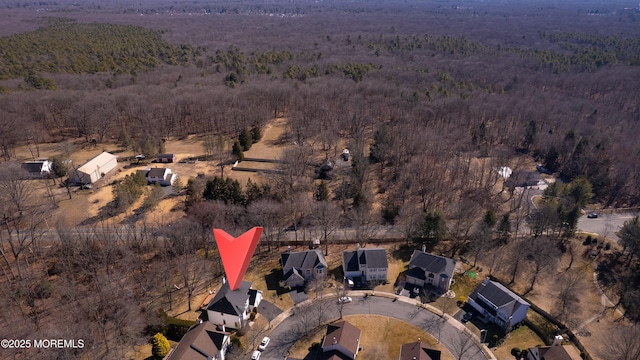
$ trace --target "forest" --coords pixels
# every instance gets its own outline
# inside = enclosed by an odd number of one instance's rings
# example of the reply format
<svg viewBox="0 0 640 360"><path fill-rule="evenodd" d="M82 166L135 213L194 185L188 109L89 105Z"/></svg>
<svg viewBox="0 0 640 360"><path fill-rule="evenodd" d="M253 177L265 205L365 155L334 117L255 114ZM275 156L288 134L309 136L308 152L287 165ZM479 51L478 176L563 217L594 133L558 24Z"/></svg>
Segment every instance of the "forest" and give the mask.
<svg viewBox="0 0 640 360"><path fill-rule="evenodd" d="M6 166L1 172L3 249L1 304L11 310L0 314L3 323L15 325L5 337L36 333L68 338L78 326L92 328L94 350L73 349L59 358L123 358L135 344L145 342L162 317L150 316L171 298L171 286L180 280L191 296L198 284L212 281L223 273L210 236L212 225L235 229L259 224L275 230L289 226L356 227L359 241L365 244L370 224L403 225L409 238L450 255L478 256L500 246L512 246L523 256L543 251L538 248L518 249L511 241L525 235L520 224L525 220L514 184L503 182L496 169L507 165L520 172L540 163L563 182L545 193L545 209L534 220L532 236L551 239L565 252L567 238L574 237L578 211L588 205L604 209L640 207L640 12L636 3L621 1L349 1L137 1L0 1L0 157L6 165L17 159L16 149L26 144L38 149L39 145L78 139L85 144L115 144L150 157L162 150L162 139L182 139L192 136L233 139L248 129L259 129L275 118L287 118L287 139L292 143L281 175L261 184L241 184L219 178L186 180L185 218L168 229L149 223L136 232L116 225L109 232L93 227L80 234L47 218L49 203L34 200ZM602 262L601 277L635 321L640 318L638 300L640 241L630 234L623 250ZM311 165L338 156L345 146L351 151L351 168L319 183ZM46 221L55 228L61 243L46 244L33 234ZM524 276L516 261L502 270L506 278ZM446 234L436 236L443 220L449 225ZM68 316L58 313L61 308L73 309Z"/></svg>

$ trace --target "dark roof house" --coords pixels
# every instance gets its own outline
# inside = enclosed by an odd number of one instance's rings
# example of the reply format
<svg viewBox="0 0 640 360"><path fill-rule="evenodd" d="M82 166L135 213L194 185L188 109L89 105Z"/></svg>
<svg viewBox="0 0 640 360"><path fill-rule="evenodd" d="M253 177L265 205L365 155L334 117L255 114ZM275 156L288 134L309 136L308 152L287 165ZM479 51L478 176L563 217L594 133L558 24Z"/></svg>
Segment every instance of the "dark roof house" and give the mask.
<svg viewBox="0 0 640 360"><path fill-rule="evenodd" d="M223 285L206 307L209 321L217 325L221 325L235 329L239 329L245 326L250 313L255 307L257 307L262 299L262 292L251 288L252 283L247 281L242 281L239 288L235 290L231 290L227 281L223 281Z"/></svg>
<svg viewBox="0 0 640 360"><path fill-rule="evenodd" d="M437 292L444 293L448 291L452 281L456 263L457 262L452 259L417 250L414 250L406 273L407 283L423 287L431 287L436 288Z"/></svg>
<svg viewBox="0 0 640 360"><path fill-rule="evenodd" d="M343 258L342 260L344 275L349 278L355 278L360 277L365 281L382 281L387 279L388 263L385 249L381 248L368 248L366 249L358 247L356 250L343 252Z"/></svg>
<svg viewBox="0 0 640 360"><path fill-rule="evenodd" d="M28 161L24 162L21 166L27 173L30 178L42 178L47 177L51 174L52 168L52 161L46 160L36 160L32 161Z"/></svg>
<svg viewBox="0 0 640 360"><path fill-rule="evenodd" d="M218 331L215 325L206 321L196 325L187 332L180 341L178 345L173 349L166 358L166 360L207 360L211 359L224 360L226 351L229 346L229 333Z"/></svg>
<svg viewBox="0 0 640 360"><path fill-rule="evenodd" d="M325 280L327 272L328 265L320 249L298 252L286 252L281 254L281 261L283 269L283 281L285 285L291 287L302 286L306 282L312 279Z"/></svg>
<svg viewBox="0 0 640 360"><path fill-rule="evenodd" d="M521 322L525 319L530 304L508 289L500 283L485 279L481 284L477 286L469 296L468 303L482 315L485 319L503 327L508 333L513 326Z"/></svg>

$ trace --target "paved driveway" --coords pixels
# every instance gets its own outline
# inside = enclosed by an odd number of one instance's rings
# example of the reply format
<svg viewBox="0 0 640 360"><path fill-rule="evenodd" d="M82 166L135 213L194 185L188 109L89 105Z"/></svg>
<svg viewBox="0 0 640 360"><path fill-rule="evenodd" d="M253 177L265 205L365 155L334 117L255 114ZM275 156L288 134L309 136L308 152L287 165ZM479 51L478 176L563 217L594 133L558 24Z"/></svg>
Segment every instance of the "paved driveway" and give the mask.
<svg viewBox="0 0 640 360"><path fill-rule="evenodd" d="M343 315L374 314L391 317L407 322L428 332L441 342L455 357L464 360L487 360L476 341L461 331L465 326L454 320L444 321L437 315L426 309L416 306L415 301L405 302L404 299L395 301L391 298L380 296L369 296L365 298L359 294L349 294L354 298L353 302L345 305L343 309ZM337 319L339 315L339 309L334 297L317 300L323 304L319 305L303 305L294 307L288 311L284 320L276 326L270 334L271 342L269 347L263 353L261 359L268 360L284 360L289 350L304 333L306 329L314 328L319 323L325 323L331 319ZM319 307L325 308L322 312L315 311ZM361 329L365 331L372 331L372 329Z"/></svg>

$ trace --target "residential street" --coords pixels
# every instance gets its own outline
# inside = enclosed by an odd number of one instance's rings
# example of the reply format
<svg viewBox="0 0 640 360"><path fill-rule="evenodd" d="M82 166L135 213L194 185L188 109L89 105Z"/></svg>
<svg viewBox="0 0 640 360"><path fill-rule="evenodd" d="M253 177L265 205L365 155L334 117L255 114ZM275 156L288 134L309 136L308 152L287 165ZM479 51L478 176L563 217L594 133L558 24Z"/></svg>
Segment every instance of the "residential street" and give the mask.
<svg viewBox="0 0 640 360"><path fill-rule="evenodd" d="M374 314L391 317L407 322L428 332L435 338L440 340L445 347L457 358L464 360L486 360L487 358L479 346L477 336L472 338L461 331L465 326L448 316L445 322L437 315L426 309L416 306L415 300L401 297L394 301L393 297L379 296L363 296L363 292L352 292L348 294L353 298L353 302L345 305L343 311L343 315ZM269 346L263 353L261 359L270 360L280 360L285 359L289 350L302 335L301 326L305 316L308 316L308 311L296 311L300 307L295 307L281 315L283 319L270 333L271 342ZM340 316L335 297L331 296L320 300L326 308L325 319L336 319ZM369 331L377 331L374 329L360 329L364 332ZM362 356L366 356L367 349L362 349ZM416 339L407 339L408 343Z"/></svg>
<svg viewBox="0 0 640 360"><path fill-rule="evenodd" d="M608 214L599 213L598 218L589 218L585 215L579 218L577 226L578 230L584 232L598 235L617 240L619 238L614 234L623 226L625 221L631 220L636 214L630 213L616 213Z"/></svg>

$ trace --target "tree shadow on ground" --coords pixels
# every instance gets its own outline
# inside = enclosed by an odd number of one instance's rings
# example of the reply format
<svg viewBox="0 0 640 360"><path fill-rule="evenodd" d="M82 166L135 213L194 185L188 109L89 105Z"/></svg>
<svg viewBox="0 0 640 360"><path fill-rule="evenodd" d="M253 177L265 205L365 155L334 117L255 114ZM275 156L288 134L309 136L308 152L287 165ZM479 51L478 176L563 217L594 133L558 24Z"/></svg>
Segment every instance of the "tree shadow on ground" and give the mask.
<svg viewBox="0 0 640 360"><path fill-rule="evenodd" d="M344 276L344 272L342 266L342 265L339 266L328 270L328 278L332 278L340 282L343 280Z"/></svg>
<svg viewBox="0 0 640 360"><path fill-rule="evenodd" d="M272 271L264 276L268 291L269 290L275 290L277 295L279 296L286 293L290 292L291 290L287 288L280 286L280 282L282 279L282 270L277 268L273 268L275 269L270 270Z"/></svg>
<svg viewBox="0 0 640 360"><path fill-rule="evenodd" d="M396 259L404 261L406 261L410 259L412 254L414 250L419 250L418 246L415 244L404 244L394 248L391 252L391 256Z"/></svg>

